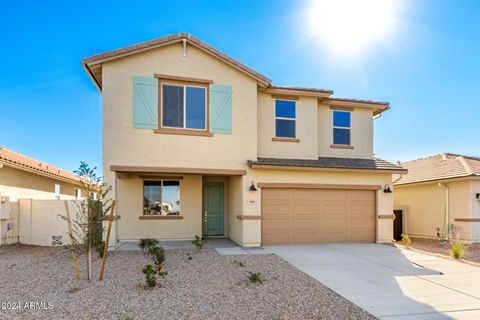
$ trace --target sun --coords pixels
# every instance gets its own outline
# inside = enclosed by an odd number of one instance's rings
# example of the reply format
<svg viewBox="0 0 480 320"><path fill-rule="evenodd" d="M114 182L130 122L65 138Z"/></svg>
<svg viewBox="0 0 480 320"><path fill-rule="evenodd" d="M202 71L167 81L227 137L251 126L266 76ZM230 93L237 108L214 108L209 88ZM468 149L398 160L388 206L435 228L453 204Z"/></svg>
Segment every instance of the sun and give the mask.
<svg viewBox="0 0 480 320"><path fill-rule="evenodd" d="M370 47L387 39L395 25L397 20L398 9L400 0L312 0L309 4L307 11L308 17L308 31L315 38L319 39L323 45L329 49L332 54L345 56L358 55Z"/></svg>

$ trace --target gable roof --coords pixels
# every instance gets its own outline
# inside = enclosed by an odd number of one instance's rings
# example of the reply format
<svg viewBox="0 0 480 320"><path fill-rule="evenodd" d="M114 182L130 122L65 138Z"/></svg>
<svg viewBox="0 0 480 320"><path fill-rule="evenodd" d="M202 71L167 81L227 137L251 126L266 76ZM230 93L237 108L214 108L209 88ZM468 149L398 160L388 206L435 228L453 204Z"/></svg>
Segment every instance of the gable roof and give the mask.
<svg viewBox="0 0 480 320"><path fill-rule="evenodd" d="M455 154L449 153L445 153L402 163L401 165L407 169L409 173L398 178L400 179L393 184L395 185L399 185L423 182L466 177L480 177L480 158Z"/></svg>
<svg viewBox="0 0 480 320"><path fill-rule="evenodd" d="M36 174L48 177L56 180L60 180L77 185L81 185L81 181L79 177L73 174L58 168L34 159L25 156L12 151L3 147L0 147L0 164L2 164L26 171ZM0 171L1 174L1 168Z"/></svg>
<svg viewBox="0 0 480 320"><path fill-rule="evenodd" d="M181 33L172 35L141 43L123 48L102 53L83 59L82 64L87 72L100 90L102 85L101 80L101 64L104 62L120 58L137 53L158 48L164 46L185 41L187 43L215 57L257 80L260 86L265 87L269 86L271 84L271 80L267 77L259 73L245 65L214 48L202 41L186 33Z"/></svg>
<svg viewBox="0 0 480 320"><path fill-rule="evenodd" d="M401 173L406 173L406 169L378 158L369 159L357 158L322 157L314 160L298 159L264 158L259 158L255 161L251 160L247 161L249 168L282 167L303 168L337 170L359 170L384 172Z"/></svg>
<svg viewBox="0 0 480 320"><path fill-rule="evenodd" d="M102 53L83 59L81 63L85 70L100 92L102 91L102 64L105 62L122 58L127 56L173 44L182 42L189 44L218 59L226 63L256 80L260 88L266 92L283 94L288 95L296 95L316 97L320 99L324 102L337 105L345 104L374 109L374 116L389 109L388 103L365 100L341 99L340 98L330 99L330 96L333 95L333 91L324 89L316 88L295 87L273 86L271 79L223 53L200 40L186 33L178 33L153 40Z"/></svg>

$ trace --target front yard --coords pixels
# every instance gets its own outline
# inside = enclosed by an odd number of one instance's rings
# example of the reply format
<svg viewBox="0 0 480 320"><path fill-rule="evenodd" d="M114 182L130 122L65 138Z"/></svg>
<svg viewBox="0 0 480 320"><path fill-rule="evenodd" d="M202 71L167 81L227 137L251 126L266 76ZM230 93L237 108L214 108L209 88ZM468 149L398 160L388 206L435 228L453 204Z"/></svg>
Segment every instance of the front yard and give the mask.
<svg viewBox="0 0 480 320"><path fill-rule="evenodd" d="M434 239L412 238L411 244L405 247L400 240L396 244L405 248L410 248L414 250L419 250L423 252L438 255L445 257L450 257L449 251L451 247L451 244L440 244L438 240ZM472 262L476 264L480 264L480 243L474 243L476 244L465 245L465 255L460 259L468 262Z"/></svg>
<svg viewBox="0 0 480 320"><path fill-rule="evenodd" d="M165 268L169 275L164 279L160 279L161 286L147 291L141 268L151 260L147 254L137 251L119 251L110 253L104 282L83 280L78 285L73 279L70 253L66 249L15 245L0 247L0 301L0 318L5 319L177 319L372 319L375 318L275 255L251 255L219 256L214 249L207 248L200 252L190 249L167 250ZM19 303L23 308L26 302L44 302L47 307L43 310L12 310L5 307L8 302ZM265 280L263 284L253 284L248 281L247 271L260 272ZM100 259L94 258L94 277L98 275ZM82 276L85 276L85 260L82 256L79 262ZM191 253L192 259L188 259L187 253Z"/></svg>

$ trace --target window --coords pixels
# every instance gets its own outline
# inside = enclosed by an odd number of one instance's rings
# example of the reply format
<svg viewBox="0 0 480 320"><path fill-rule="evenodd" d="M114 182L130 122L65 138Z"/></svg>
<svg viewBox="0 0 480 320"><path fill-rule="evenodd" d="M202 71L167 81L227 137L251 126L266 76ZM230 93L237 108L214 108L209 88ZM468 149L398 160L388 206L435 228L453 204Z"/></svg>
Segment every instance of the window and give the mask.
<svg viewBox="0 0 480 320"><path fill-rule="evenodd" d="M82 198L81 197L81 189L75 189L75 197L78 199Z"/></svg>
<svg viewBox="0 0 480 320"><path fill-rule="evenodd" d="M333 111L333 144L338 145L350 145L351 121L351 113L346 111Z"/></svg>
<svg viewBox="0 0 480 320"><path fill-rule="evenodd" d="M173 128L199 130L206 130L206 114L207 110L206 105L207 87L175 84L162 84L162 127Z"/></svg>
<svg viewBox="0 0 480 320"><path fill-rule="evenodd" d="M296 134L296 104L294 101L276 100L275 107L275 136L281 138L295 138Z"/></svg>
<svg viewBox="0 0 480 320"><path fill-rule="evenodd" d="M56 197L60 196L61 188L60 184L55 184L54 186L54 190L55 196L58 196Z"/></svg>
<svg viewBox="0 0 480 320"><path fill-rule="evenodd" d="M144 194L143 215L159 215L163 216L172 215L180 215L180 181L161 180L163 181L144 181Z"/></svg>

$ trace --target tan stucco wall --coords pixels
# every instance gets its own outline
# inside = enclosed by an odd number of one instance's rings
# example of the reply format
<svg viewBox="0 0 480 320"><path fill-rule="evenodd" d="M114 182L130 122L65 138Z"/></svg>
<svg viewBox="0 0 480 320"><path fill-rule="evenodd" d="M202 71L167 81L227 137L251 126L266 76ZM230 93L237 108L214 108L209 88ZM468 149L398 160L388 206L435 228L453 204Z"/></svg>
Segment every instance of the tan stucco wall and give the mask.
<svg viewBox="0 0 480 320"><path fill-rule="evenodd" d="M301 141L297 142L287 142L271 141L275 134L275 100L269 94L258 92L258 157L291 158L314 159L318 158L318 136L314 133L317 131L318 107L318 101L316 98L302 97L296 103L296 137Z"/></svg>
<svg viewBox="0 0 480 320"><path fill-rule="evenodd" d="M20 229L19 212L19 199L36 199L40 200L57 199L55 193L55 184L60 184L60 199L64 200L75 199L75 188L82 188L76 185L35 174L4 165L0 170L0 195L9 198L10 208L10 218L0 220L0 244L7 244L19 242ZM9 223L14 228L8 230Z"/></svg>
<svg viewBox="0 0 480 320"><path fill-rule="evenodd" d="M471 218L480 218L480 200L476 200L476 194L480 192L480 180L476 180L471 182L471 192L470 197L472 200ZM476 242L480 242L480 222L475 222L477 223L472 223L472 241Z"/></svg>
<svg viewBox="0 0 480 320"><path fill-rule="evenodd" d="M441 187L436 183L419 184L400 186L396 186L394 192L394 208L397 210L404 210L404 231L412 236L437 238L437 227L440 228L440 233L443 237L445 228L445 188ZM471 181L459 181L455 182L444 182L449 188L449 223L453 224L457 226L460 240L472 241L472 223L466 222L456 222L454 218L470 218L473 211L471 210L472 206L473 198L471 191Z"/></svg>
<svg viewBox="0 0 480 320"><path fill-rule="evenodd" d="M324 184L334 184L377 185L382 187L386 184L391 184L391 174L385 174L355 173L300 171L276 170L249 170L248 175L243 177L244 215L261 215L261 191L255 192L248 191L252 180L256 183L301 183ZM378 219L378 215L392 215L393 205L392 194L383 193L383 188L377 192L377 242L389 242L393 236L393 225L391 219ZM261 220L244 220L242 244L248 246L258 246L261 242ZM248 200L253 201L256 204L248 204Z"/></svg>
<svg viewBox="0 0 480 320"><path fill-rule="evenodd" d="M319 134L318 143L319 156L343 157L354 158L372 158L373 154L373 109L355 108L351 113L351 144L355 149L341 149L331 148L330 145L333 144L333 110L331 110L329 106L321 105L320 104L318 116L318 136Z"/></svg>

